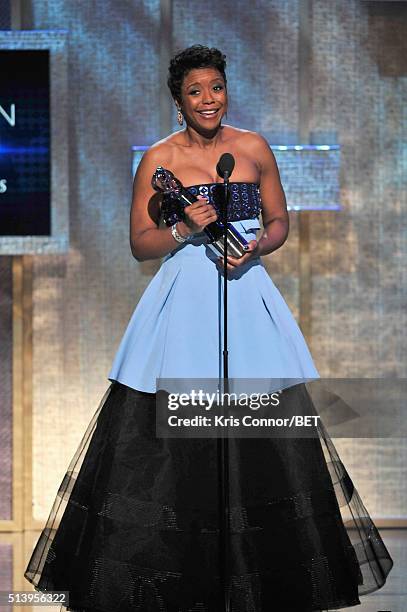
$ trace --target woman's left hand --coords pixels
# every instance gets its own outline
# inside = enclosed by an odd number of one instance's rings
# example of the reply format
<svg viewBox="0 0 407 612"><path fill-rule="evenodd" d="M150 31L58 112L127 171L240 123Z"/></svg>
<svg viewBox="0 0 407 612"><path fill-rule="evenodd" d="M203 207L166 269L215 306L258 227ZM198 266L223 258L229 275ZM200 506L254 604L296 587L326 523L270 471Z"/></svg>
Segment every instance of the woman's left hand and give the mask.
<svg viewBox="0 0 407 612"><path fill-rule="evenodd" d="M232 271L238 267L244 264L248 261L254 258L259 256L258 249L258 241L254 239L248 242L249 249L242 257L238 258L227 256L227 270ZM219 256L216 262L217 267L219 271L223 271L224 267L224 260L222 256Z"/></svg>

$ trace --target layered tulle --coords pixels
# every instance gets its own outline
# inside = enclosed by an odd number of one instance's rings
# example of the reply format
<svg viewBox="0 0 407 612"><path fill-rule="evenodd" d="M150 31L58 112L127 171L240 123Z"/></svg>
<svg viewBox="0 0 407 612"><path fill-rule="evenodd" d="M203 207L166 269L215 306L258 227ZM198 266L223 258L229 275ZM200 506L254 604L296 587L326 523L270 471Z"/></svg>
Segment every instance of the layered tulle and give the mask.
<svg viewBox="0 0 407 612"><path fill-rule="evenodd" d="M69 609L111 612L222 612L222 593L219 568L220 517L217 439L157 438L155 431L155 396L114 382L107 389L68 468L43 531L28 563L24 576L40 591L70 591ZM231 612L302 612L343 608L358 605L360 596L382 587L392 566L392 560L324 426L320 423L317 438L293 438L229 439L229 467L230 523L229 527ZM286 397L304 413L310 414L315 410L304 384L285 389Z"/></svg>

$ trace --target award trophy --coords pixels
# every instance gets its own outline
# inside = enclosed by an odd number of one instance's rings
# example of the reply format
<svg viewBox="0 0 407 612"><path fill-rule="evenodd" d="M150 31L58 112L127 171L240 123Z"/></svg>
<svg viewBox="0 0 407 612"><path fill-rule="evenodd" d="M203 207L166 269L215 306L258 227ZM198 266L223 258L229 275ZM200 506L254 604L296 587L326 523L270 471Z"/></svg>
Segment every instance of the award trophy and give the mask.
<svg viewBox="0 0 407 612"><path fill-rule="evenodd" d="M166 194L179 201L182 207L188 206L199 199L190 193L174 175L173 172L158 166L152 177L152 187L157 191ZM227 255L237 258L243 257L248 248L248 243L244 237L236 230L232 224L227 223L226 229L227 237ZM217 220L209 224L203 230L210 240L208 245L215 254L224 256L224 237L223 224Z"/></svg>

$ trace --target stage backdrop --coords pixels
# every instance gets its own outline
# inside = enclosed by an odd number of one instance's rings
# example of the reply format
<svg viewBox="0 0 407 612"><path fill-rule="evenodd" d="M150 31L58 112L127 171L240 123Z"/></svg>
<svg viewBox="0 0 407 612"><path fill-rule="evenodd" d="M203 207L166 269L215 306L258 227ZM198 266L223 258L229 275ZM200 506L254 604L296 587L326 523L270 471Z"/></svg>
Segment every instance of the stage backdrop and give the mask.
<svg viewBox="0 0 407 612"><path fill-rule="evenodd" d="M137 263L129 249L129 214L131 191L131 145L152 143L160 137L160 106L165 85L160 67L160 40L169 33L160 30L160 1L101 0L96 2L34 0L25 4L23 29L68 29L70 33L69 69L70 157L70 225L71 249L68 255L34 256L33 511L35 518L45 519L64 471L108 383L106 378L119 341L137 302L160 262ZM389 2L311 0L311 61L309 75L311 142L340 143L342 152L341 195L343 211L311 214L312 281L312 352L322 377L405 377L407 373L405 261L407 257L406 224L406 107L407 84L405 66L400 63L405 12L400 6L395 18ZM172 23L174 49L195 43L219 46L227 55L230 96L229 123L261 132L271 143L296 143L300 130L298 53L300 0L270 0L194 3L174 0ZM371 514L377 517L404 516L407 505L405 440L336 440L340 452ZM291 234L284 248L266 258L267 268L293 310L298 316L298 218L291 212Z"/></svg>

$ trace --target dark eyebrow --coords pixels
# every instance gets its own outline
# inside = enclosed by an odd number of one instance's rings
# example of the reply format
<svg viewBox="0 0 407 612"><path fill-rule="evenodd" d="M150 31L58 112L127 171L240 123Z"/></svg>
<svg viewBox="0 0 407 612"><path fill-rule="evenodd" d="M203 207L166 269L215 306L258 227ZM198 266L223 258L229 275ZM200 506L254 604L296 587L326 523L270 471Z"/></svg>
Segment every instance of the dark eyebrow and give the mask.
<svg viewBox="0 0 407 612"><path fill-rule="evenodd" d="M200 85L199 81L194 83L192 83L186 86L186 88L188 88L192 86ZM209 82L211 83L215 81L223 81L222 77L218 77L218 78L213 79Z"/></svg>

